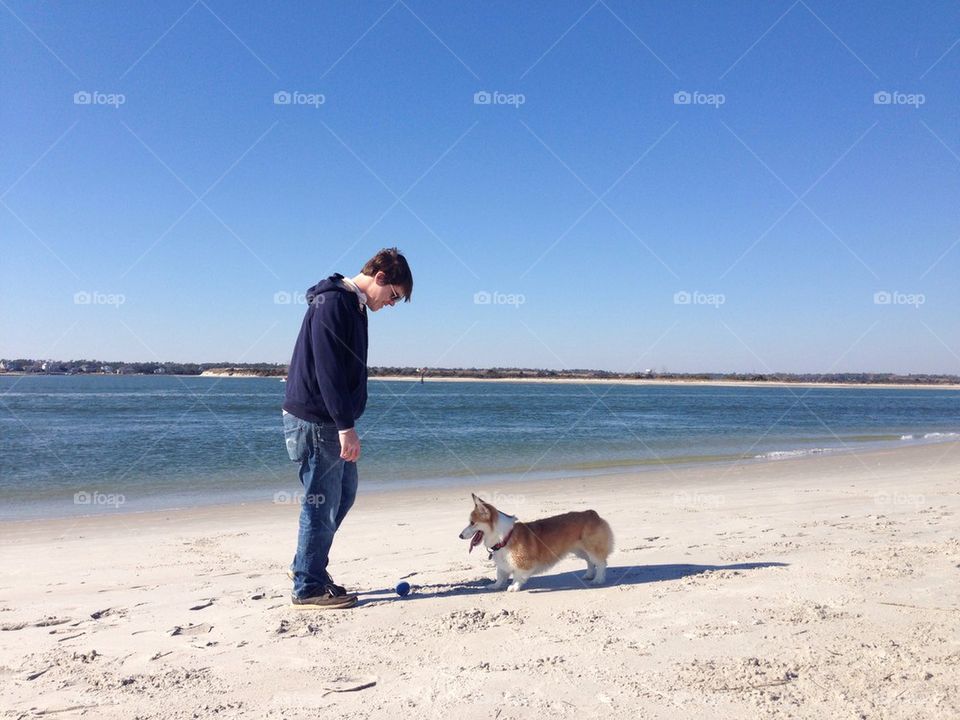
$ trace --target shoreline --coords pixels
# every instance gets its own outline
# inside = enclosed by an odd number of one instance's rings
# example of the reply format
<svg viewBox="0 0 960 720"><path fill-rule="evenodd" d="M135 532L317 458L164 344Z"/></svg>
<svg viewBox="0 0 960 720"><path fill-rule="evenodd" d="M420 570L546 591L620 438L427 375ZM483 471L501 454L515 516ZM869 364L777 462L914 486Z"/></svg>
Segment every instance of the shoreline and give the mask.
<svg viewBox="0 0 960 720"><path fill-rule="evenodd" d="M616 462L589 466L576 465L531 471L525 468L511 468L483 474L445 476L392 481L361 479L360 494L373 496L418 491L429 493L449 493L479 485L515 488L553 483L560 485L571 482L601 482L607 479L628 478L636 485L642 481L656 483L688 473L708 473L712 471L722 475L747 471L758 466L779 465L825 458L862 457L930 447L960 446L960 440L954 435L935 439L899 440L876 440L857 446L778 451L767 453L724 456L690 456L649 459L646 463ZM223 493L218 491L195 498L191 504L164 505L164 496L153 498L146 507L109 509L105 507L90 513L44 513L46 505L33 507L19 515L0 516L0 525L16 523L69 522L102 518L214 511L219 508L238 507L256 507L263 508L290 504L298 492L289 485L237 492L232 499L222 501ZM270 494L274 496L273 501L265 498Z"/></svg>
<svg viewBox="0 0 960 720"><path fill-rule="evenodd" d="M645 386L675 386L739 387L864 388L897 389L931 389L960 390L960 384L849 383L760 381L710 380L619 378L487 378L465 377L432 377L426 376L423 384L437 382L512 383L561 384L615 384ZM216 373L205 371L198 376L204 377L281 379L285 381L285 376L267 376L237 373ZM420 383L419 376L406 376L386 375L384 376L370 376L367 381L404 382ZM181 377L198 377L196 376L177 376Z"/></svg>
<svg viewBox="0 0 960 720"><path fill-rule="evenodd" d="M475 378L426 377L424 382L466 382L584 384L611 384L665 386L675 385L686 386L745 387L787 387L822 388L869 388L892 389L933 389L960 390L960 384L910 384L888 383L840 383L712 380L656 379L628 378L622 379L610 378ZM368 381L419 382L419 377L401 376L371 376Z"/></svg>
<svg viewBox="0 0 960 720"><path fill-rule="evenodd" d="M510 497L555 489L562 491L585 486L615 486L627 482L633 488L646 488L660 492L667 491L677 482L709 483L713 474L721 479L771 473L773 468L781 468L784 473L811 471L818 465L868 466L883 461L908 462L912 454L926 455L940 448L944 457L960 448L960 440L952 439L938 442L917 444L911 446L845 450L835 452L711 462L653 465L647 469L626 468L594 473L572 470L553 477L518 480L509 476L483 476L472 486L469 478L458 478L455 483L444 480L391 487L379 482L372 488L364 488L362 472L358 496L370 501L387 503L394 497L428 499L458 495L466 497L480 486L494 489L499 495ZM46 516L0 520L0 539L19 528L48 527L52 530L63 524L93 526L102 521L124 525L132 519L142 519L148 522L186 520L211 516L283 513L299 506L295 503L253 499L232 502L213 502L175 507L104 511L82 515ZM297 493L287 490L277 490L293 497Z"/></svg>

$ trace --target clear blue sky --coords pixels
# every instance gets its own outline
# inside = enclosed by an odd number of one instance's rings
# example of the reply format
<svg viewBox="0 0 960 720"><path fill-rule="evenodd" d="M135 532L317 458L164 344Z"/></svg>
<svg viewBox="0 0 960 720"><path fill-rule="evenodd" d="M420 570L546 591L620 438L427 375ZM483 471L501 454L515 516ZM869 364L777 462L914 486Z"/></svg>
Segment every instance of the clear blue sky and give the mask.
<svg viewBox="0 0 960 720"><path fill-rule="evenodd" d="M946 2L859 3L795 2L429 2L425 0L275 4L210 0L149 3L0 3L0 198L0 356L140 360L287 362L304 306L277 302L336 270L353 275L378 247L396 245L409 257L415 276L414 302L372 315L370 363L376 365L590 367L616 370L960 372L960 130L956 81L960 73L960 5ZM322 104L274 104L274 93L285 91L324 96ZM481 91L523 96L521 105L473 102ZM522 297L521 304L475 303L478 291ZM677 92L699 93L690 104L674 103ZM96 93L90 104L76 104L75 93ZM886 105L874 102L877 92L896 93Z"/></svg>

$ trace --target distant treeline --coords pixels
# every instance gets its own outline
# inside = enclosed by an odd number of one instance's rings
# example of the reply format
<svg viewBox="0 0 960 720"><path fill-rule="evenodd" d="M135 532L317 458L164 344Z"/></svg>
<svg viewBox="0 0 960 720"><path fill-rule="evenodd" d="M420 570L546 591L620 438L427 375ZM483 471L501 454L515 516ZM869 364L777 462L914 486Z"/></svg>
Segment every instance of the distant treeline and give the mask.
<svg viewBox="0 0 960 720"><path fill-rule="evenodd" d="M144 375L159 374L182 375L199 375L206 371L231 371L243 374L261 375L265 377L284 377L288 366L268 363L242 364L233 364L225 362L211 363L139 362L107 362L95 360L76 360L66 361L23 359L0 359L0 373L5 372L70 375L85 374L103 374Z"/></svg>
<svg viewBox="0 0 960 720"><path fill-rule="evenodd" d="M649 370L631 373L623 373L584 369L557 370L505 368L446 368L370 367L370 377L395 376L417 378L512 379L575 379L624 380L630 379L794 383L832 383L916 385L959 384L959 375L874 373L679 373ZM0 359L0 372L73 375L81 374L198 375L205 373L251 375L266 377L286 377L286 364L221 362L213 363L106 362L94 360L56 361L55 360L15 359Z"/></svg>

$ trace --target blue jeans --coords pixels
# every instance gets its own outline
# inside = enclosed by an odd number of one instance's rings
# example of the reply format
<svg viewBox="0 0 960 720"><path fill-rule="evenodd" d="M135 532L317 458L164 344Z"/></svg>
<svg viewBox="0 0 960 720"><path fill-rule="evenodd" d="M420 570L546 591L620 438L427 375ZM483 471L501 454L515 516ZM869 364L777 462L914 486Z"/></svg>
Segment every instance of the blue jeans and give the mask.
<svg viewBox="0 0 960 720"><path fill-rule="evenodd" d="M332 423L328 425L308 422L284 411L283 421L286 446L290 459L299 463L299 476L303 489L300 513L297 550L291 568L294 573L293 594L300 598L323 594L330 577L327 572L328 558L334 535L354 502L358 485L357 464L340 459L341 449L337 429Z"/></svg>

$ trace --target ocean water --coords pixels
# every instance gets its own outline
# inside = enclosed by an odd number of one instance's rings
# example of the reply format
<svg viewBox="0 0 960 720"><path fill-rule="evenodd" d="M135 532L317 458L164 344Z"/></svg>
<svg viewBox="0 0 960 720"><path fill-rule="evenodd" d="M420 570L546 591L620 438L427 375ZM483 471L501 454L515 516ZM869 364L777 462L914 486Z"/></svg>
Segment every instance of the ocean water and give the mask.
<svg viewBox="0 0 960 720"><path fill-rule="evenodd" d="M957 437L960 430L960 391L935 389L663 386L450 382L417 383L370 380L368 409L357 426L362 436L361 489L457 483L476 488L534 478L661 467L665 464L760 462L786 457L939 441ZM285 385L278 379L146 376L0 376L0 519L105 513L263 500L293 502L299 487L295 464L286 459L280 413Z"/></svg>

